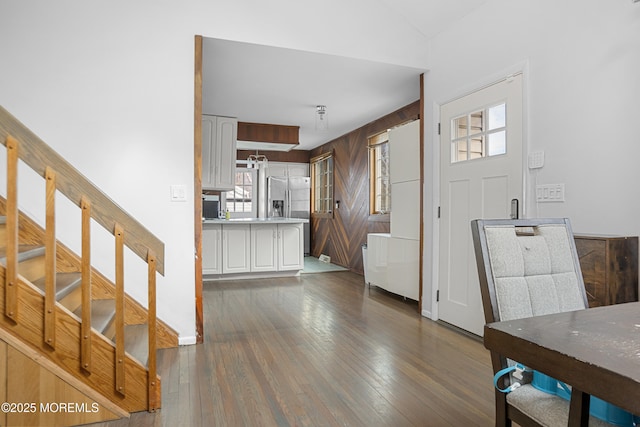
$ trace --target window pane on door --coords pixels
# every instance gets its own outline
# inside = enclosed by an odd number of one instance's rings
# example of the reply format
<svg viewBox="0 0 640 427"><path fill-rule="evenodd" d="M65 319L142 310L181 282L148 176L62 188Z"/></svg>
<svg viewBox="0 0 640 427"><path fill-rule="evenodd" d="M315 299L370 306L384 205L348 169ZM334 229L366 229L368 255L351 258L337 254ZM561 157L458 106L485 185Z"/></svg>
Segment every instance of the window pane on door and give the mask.
<svg viewBox="0 0 640 427"><path fill-rule="evenodd" d="M451 119L451 163L484 158L490 156L506 154L506 102L480 110L474 111L466 115Z"/></svg>
<svg viewBox="0 0 640 427"><path fill-rule="evenodd" d="M488 119L489 117L488 129L489 131L504 127L506 126L506 113L505 115L506 108L506 104L502 103L502 104L492 107L488 109Z"/></svg>
<svg viewBox="0 0 640 427"><path fill-rule="evenodd" d="M472 138L470 140L469 159L474 159L484 157L484 151L485 153L484 144L484 135L480 135Z"/></svg>
<svg viewBox="0 0 640 427"><path fill-rule="evenodd" d="M484 111L477 111L470 114L469 122L469 134L473 135L484 132L484 120L483 122L484 115Z"/></svg>
<svg viewBox="0 0 640 427"><path fill-rule="evenodd" d="M503 130L498 132L489 134L488 155L491 156L500 155L506 153L506 132L507 131Z"/></svg>
<svg viewBox="0 0 640 427"><path fill-rule="evenodd" d="M463 161L467 160L467 139L462 139L464 140L454 141L452 148L452 162L456 162Z"/></svg>
<svg viewBox="0 0 640 427"><path fill-rule="evenodd" d="M454 126L452 134L455 139L468 136L468 116L464 116L458 118L454 120L453 125Z"/></svg>

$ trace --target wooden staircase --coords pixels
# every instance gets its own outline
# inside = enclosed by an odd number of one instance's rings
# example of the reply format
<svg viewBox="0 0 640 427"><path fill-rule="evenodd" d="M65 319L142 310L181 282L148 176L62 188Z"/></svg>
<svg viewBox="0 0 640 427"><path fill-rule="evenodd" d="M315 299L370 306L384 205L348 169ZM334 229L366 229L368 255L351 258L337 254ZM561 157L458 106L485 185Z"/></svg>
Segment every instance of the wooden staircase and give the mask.
<svg viewBox="0 0 640 427"><path fill-rule="evenodd" d="M160 407L160 378L156 372L156 348L177 347L177 333L155 317L155 276L164 270L164 246L158 239L132 218L5 110L0 107L0 137L7 149L7 198L0 197L0 401L25 402L47 377L50 390L39 390L39 398L60 389L72 389L64 394L88 403L81 408L104 409L95 411L32 411L0 414L0 425L37 425L41 424L72 425L118 418L142 410L154 411ZM18 158L44 177L46 189L46 223L44 228L18 210L17 162ZM55 193L63 193L82 210L82 253L78 256L57 239L55 233ZM90 221L100 224L114 235L116 258L115 280L111 281L91 266ZM148 310L124 292L124 249L126 245L148 265ZM39 405L52 402L39 402L32 396L30 402Z"/></svg>

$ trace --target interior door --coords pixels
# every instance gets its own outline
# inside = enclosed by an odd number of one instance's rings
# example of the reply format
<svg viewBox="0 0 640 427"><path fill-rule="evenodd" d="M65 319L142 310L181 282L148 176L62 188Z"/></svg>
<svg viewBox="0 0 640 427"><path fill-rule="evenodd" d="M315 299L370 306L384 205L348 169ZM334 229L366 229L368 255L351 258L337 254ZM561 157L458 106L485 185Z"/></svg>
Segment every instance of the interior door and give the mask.
<svg viewBox="0 0 640 427"><path fill-rule="evenodd" d="M440 191L441 199L439 233L439 291L438 318L477 335L483 334L484 318L469 221L479 218L508 218L521 212L523 190L522 123L522 76L519 74L441 106L441 136Z"/></svg>

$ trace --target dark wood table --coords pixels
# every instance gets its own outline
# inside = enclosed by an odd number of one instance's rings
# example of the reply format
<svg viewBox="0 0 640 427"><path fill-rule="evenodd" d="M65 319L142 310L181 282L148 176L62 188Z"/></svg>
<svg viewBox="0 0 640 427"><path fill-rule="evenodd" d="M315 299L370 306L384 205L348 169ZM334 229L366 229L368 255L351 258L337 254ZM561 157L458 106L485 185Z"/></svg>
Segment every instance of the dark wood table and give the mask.
<svg viewBox="0 0 640 427"><path fill-rule="evenodd" d="M640 416L640 302L621 304L489 324L484 328L484 344L486 348L571 385L573 389L570 407L569 426L588 426L589 395L593 395Z"/></svg>

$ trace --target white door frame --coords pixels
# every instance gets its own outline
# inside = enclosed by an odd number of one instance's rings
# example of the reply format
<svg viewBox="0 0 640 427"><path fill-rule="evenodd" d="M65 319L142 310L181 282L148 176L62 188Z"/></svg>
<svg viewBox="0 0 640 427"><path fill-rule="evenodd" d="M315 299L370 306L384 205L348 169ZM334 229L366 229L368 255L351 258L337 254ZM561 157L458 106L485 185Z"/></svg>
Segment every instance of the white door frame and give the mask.
<svg viewBox="0 0 640 427"><path fill-rule="evenodd" d="M440 121L440 109L442 105L483 89L501 81L513 74L522 73L522 85L523 89L522 100L523 123L522 136L522 151L523 191L522 212L523 218L528 218L528 183L528 171L526 159L528 154L529 128L529 110L528 106L529 92L529 66L528 61L523 61L477 81L473 84L466 86L442 99L434 101L433 106L432 138L433 144L433 155L430 160L433 176L432 237L431 247L432 259L432 274L430 279L426 278L431 284L431 301L430 312L423 310L422 315L433 320L439 320L437 296L439 289L439 247L440 243L438 209L441 203L440 186L440 169L441 143L437 128Z"/></svg>

